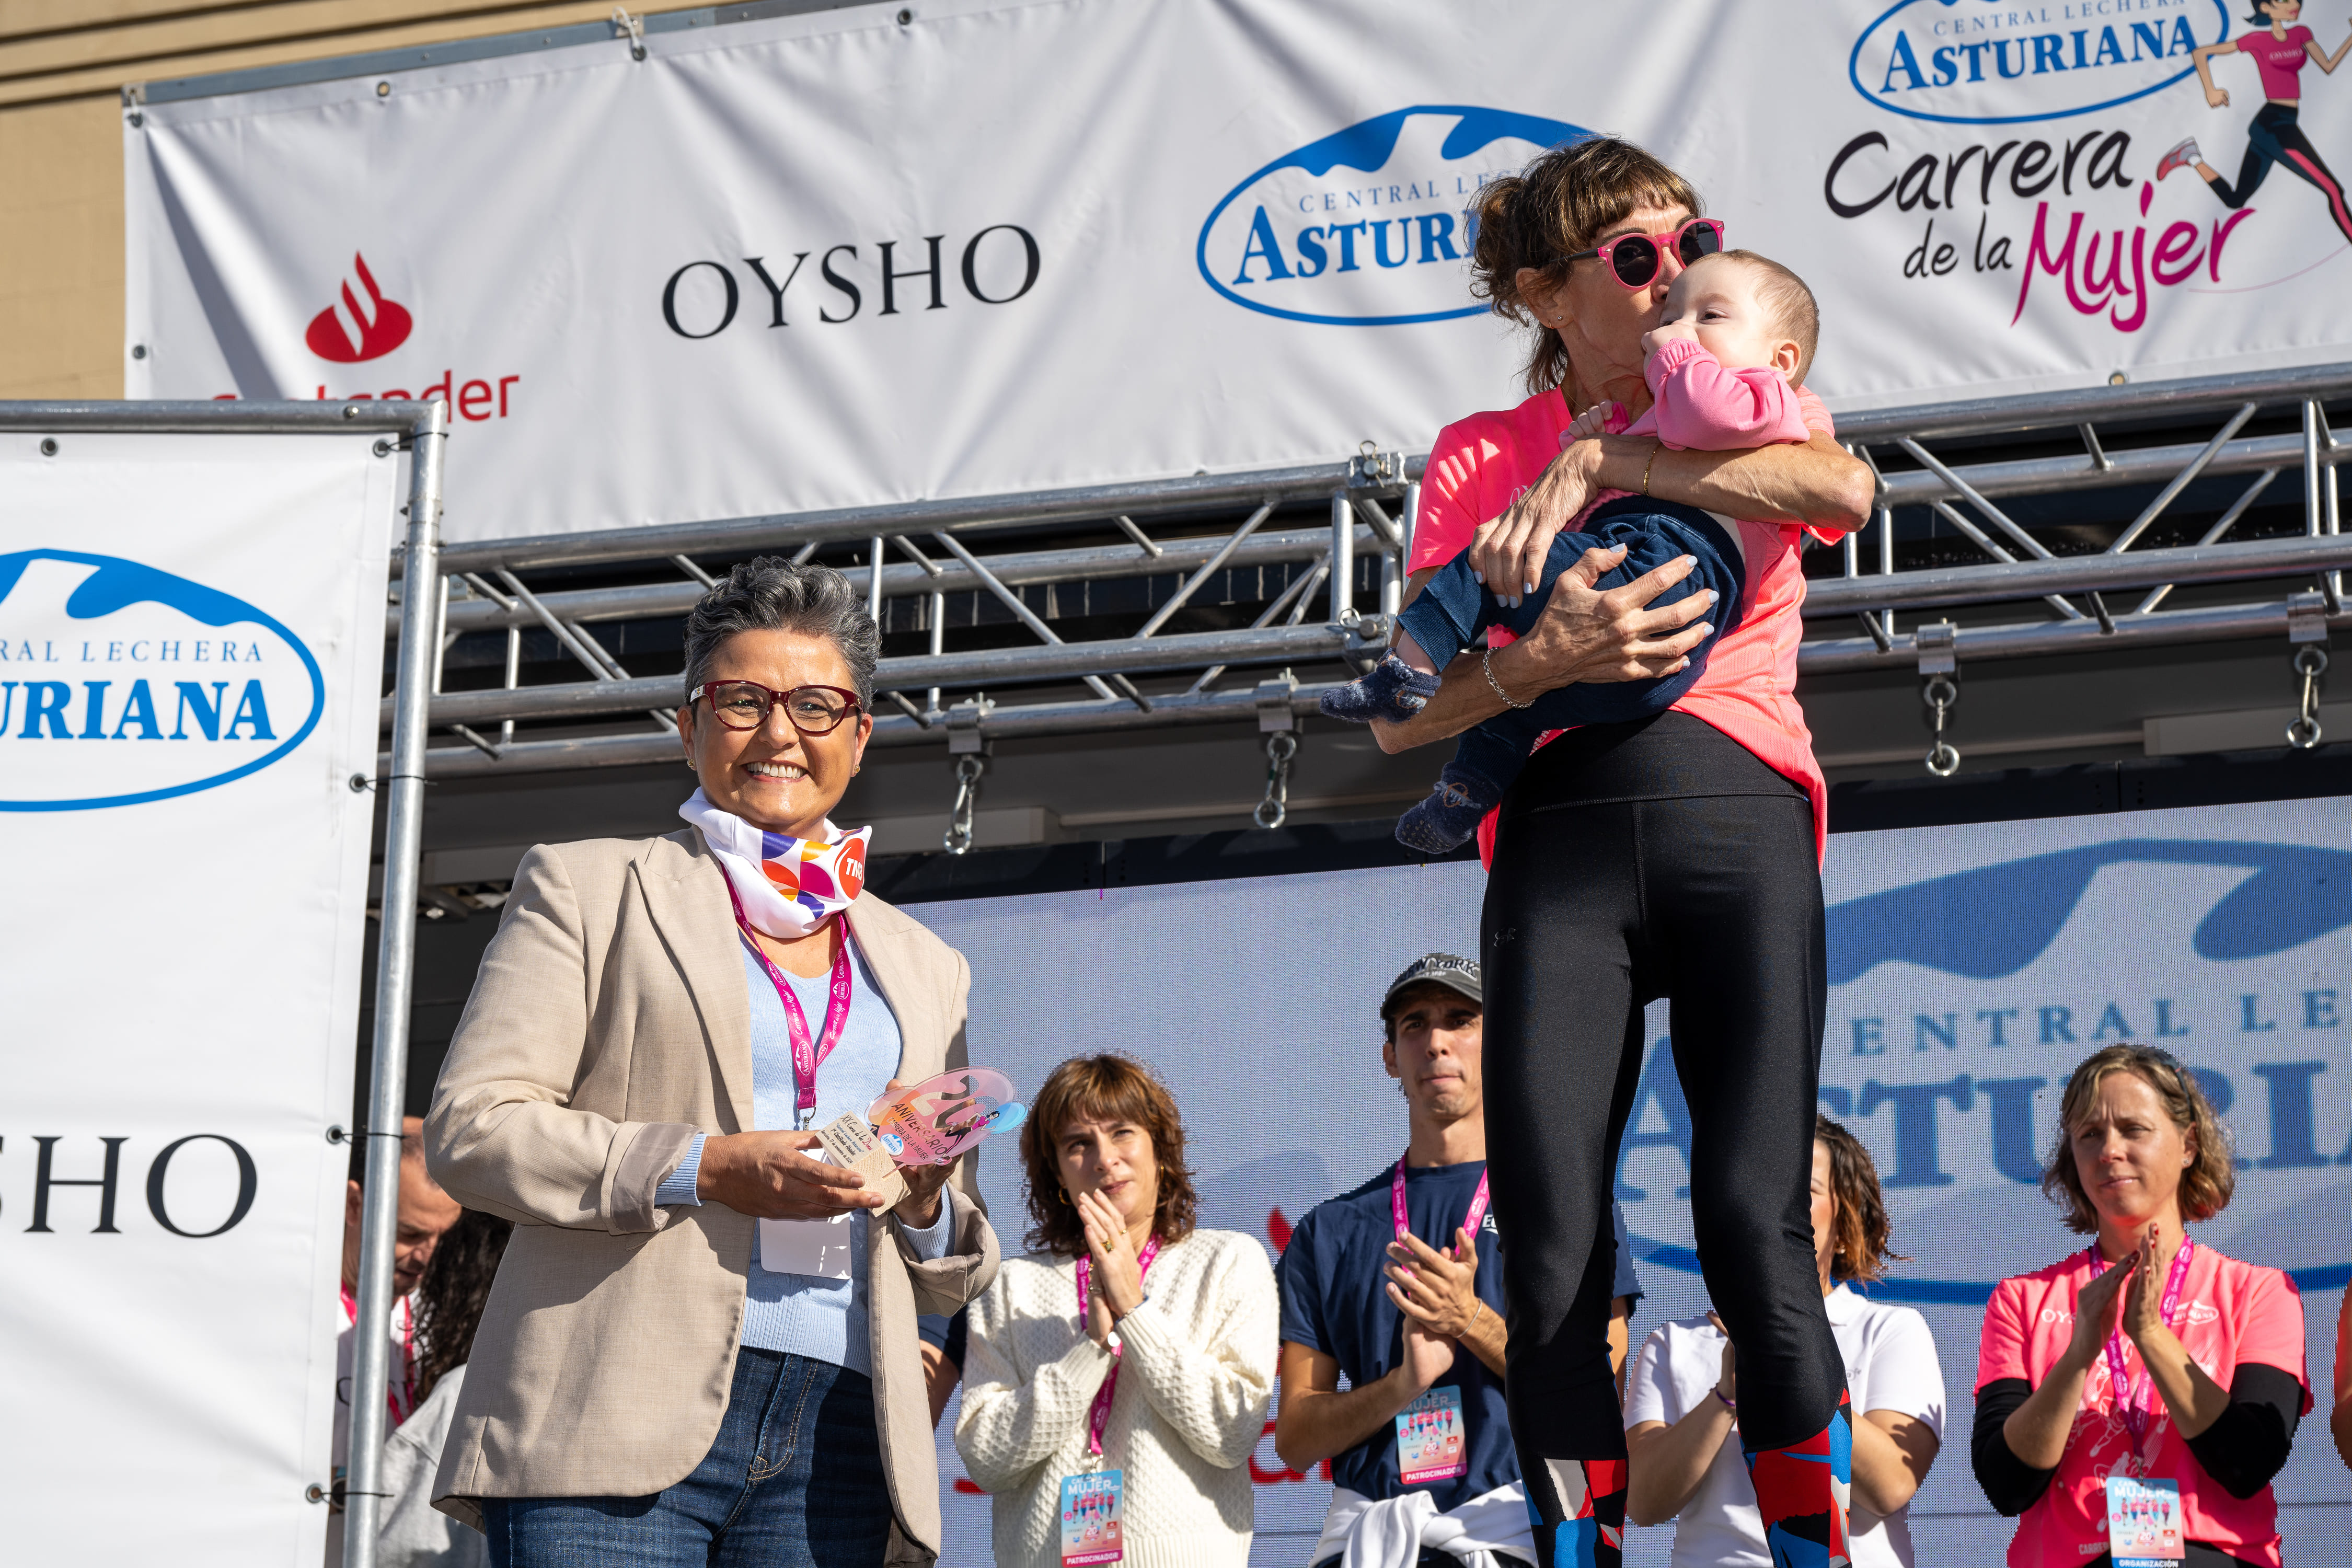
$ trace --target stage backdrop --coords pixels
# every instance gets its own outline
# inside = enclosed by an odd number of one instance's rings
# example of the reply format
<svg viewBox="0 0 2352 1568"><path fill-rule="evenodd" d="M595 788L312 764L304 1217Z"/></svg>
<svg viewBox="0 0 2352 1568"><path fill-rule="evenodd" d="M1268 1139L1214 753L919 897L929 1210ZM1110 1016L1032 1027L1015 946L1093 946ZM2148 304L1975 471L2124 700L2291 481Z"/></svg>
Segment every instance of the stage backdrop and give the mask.
<svg viewBox="0 0 2352 1568"><path fill-rule="evenodd" d="M1695 178L1732 240L1794 266L1827 305L1813 386L1841 408L2347 358L2347 207L2326 166L2352 169L2352 82L2304 72L2301 129L2319 156L2273 167L2256 202L2232 210L2191 166L2157 177L2164 153L2189 135L2234 181L2263 91L2248 56L2213 62L2232 107L2208 109L2190 51L2242 30L2242 6L2217 0L2122 0L2020 9L2004 0L1581 5L1473 0L1435 10L1410 0L940 0L905 10L891 4L653 35L640 62L623 40L236 96L147 105L126 117L127 387L131 397L445 395L453 405L451 537L475 539L1337 460L1363 440L1421 450L1449 420L1517 400L1521 344L1467 292L1468 206L1482 184L1595 130L1633 136ZM2313 13L2325 47L2341 41L2341 12Z"/></svg>
<svg viewBox="0 0 2352 1568"><path fill-rule="evenodd" d="M2341 799L1833 837L1827 868L1832 986L1822 1101L1870 1147L1885 1187L1896 1250L1910 1256L1874 1293L1920 1309L1935 1331L1950 1405L1943 1450L1912 1511L1921 1563L1998 1563L2012 1527L1991 1513L1970 1473L1968 1443L1981 1308L1994 1282L2080 1248L2036 1186L2066 1076L2095 1047L2123 1038L2166 1046L2197 1068L2234 1131L2241 1165L2235 1202L2196 1234L2234 1256L2290 1269L2303 1290L2309 1374L2320 1398L2276 1487L2289 1562L2340 1563L2352 1521L2352 1483L2326 1432L2336 1315L2352 1263L2352 827ZM1274 1253L1317 1201L1370 1178L1403 1151L1404 1110L1380 1066L1377 1001L1389 978L1424 949L1475 953L1484 877L1474 864L922 904L914 911L972 962L972 1059L1007 1069L1027 1091L1063 1057L1111 1047L1156 1063L1181 1100L1207 1226L1249 1233ZM1687 1130L1662 1006L1618 1178L1645 1292L1633 1338L1707 1306L1689 1247ZM1329 1494L1326 1479L1286 1472L1267 1437L1256 1452L1257 1564L1304 1568ZM989 1500L973 1491L952 1448L953 1407L940 1427L950 1568L989 1563ZM1026 1223L1015 1159L985 1145L981 1183L1009 1252ZM1629 1530L1628 1563L1664 1563L1671 1528Z"/></svg>
<svg viewBox="0 0 2352 1568"><path fill-rule="evenodd" d="M317 1565L328 1512L303 1494L328 1480L346 1145L324 1135L349 1116L373 796L348 781L374 771L383 616L398 459L373 457L370 437L63 435L45 456L36 436L0 434L0 854L10 894L1 902L0 1320L0 1554L17 1563Z"/></svg>

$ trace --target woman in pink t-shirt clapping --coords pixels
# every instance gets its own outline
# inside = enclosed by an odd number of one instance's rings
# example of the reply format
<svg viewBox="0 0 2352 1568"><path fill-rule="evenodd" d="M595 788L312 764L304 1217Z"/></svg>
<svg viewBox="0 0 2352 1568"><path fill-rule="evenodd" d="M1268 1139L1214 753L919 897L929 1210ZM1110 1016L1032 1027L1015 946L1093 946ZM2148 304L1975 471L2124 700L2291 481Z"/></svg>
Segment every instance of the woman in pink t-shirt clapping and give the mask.
<svg viewBox="0 0 2352 1568"><path fill-rule="evenodd" d="M2001 1281L1988 1306L1982 1334L1972 1448L1975 1474L1995 1509L2021 1521L2007 1557L2011 1568L2061 1568L2110 1563L2109 1515L2175 1520L2185 1568L2282 1567L2272 1480L2285 1462L2299 1417L2313 1406L2304 1366L2305 1327L2298 1292L2283 1271L2241 1262L2186 1236L2183 1220L2207 1220L2231 1199L2234 1164L2227 1133L2194 1077L2163 1050L2116 1044L2077 1067L2061 1101L2061 1134L2042 1186L2069 1210L2065 1224L2095 1241L2042 1270Z"/></svg>

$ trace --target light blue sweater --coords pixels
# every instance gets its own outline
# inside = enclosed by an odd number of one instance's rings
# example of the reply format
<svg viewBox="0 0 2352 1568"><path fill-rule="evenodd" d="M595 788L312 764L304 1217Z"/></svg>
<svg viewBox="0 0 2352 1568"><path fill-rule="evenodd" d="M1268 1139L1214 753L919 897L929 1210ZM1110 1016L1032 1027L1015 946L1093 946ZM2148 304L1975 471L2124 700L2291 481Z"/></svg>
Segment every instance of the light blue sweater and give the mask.
<svg viewBox="0 0 2352 1568"><path fill-rule="evenodd" d="M852 1217L852 1277L845 1280L768 1272L755 1255L749 1280L742 1344L755 1348L795 1353L872 1375L866 1279L871 1215L862 1211ZM848 1111L862 1114L898 1070L903 1041L896 1018L853 940L851 1010L842 1036L817 1074L817 1101L812 1127L821 1127ZM750 1004L755 1130L789 1131L794 1127L797 1083L785 1011L749 941L739 939ZM697 1134L678 1169L662 1183L656 1196L661 1204L699 1205L695 1190L705 1134ZM829 981L787 974L813 1035L823 1031ZM931 1260L946 1256L952 1228L951 1209L943 1195L940 1214L929 1230L905 1232L919 1257Z"/></svg>

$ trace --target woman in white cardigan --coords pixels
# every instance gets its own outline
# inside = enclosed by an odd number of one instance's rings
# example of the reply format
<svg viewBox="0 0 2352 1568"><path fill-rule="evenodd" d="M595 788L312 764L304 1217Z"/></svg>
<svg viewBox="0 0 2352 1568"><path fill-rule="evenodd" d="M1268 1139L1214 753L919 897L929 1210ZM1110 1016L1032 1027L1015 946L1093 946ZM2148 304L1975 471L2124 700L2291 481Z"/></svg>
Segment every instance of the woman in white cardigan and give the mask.
<svg viewBox="0 0 2352 1568"><path fill-rule="evenodd" d="M1279 1324L1276 1285L1262 1247L1244 1234L1198 1230L1181 1121L1170 1091L1137 1062L1114 1054L1066 1060L1046 1079L1020 1133L1033 1253L1007 1263L973 1308L957 1447L973 1480L993 1495L993 1549L997 1568L1063 1568L1064 1563L1119 1562L1127 1568L1246 1563L1254 1528L1254 1497L1245 1462L1262 1436L1275 1371Z"/></svg>

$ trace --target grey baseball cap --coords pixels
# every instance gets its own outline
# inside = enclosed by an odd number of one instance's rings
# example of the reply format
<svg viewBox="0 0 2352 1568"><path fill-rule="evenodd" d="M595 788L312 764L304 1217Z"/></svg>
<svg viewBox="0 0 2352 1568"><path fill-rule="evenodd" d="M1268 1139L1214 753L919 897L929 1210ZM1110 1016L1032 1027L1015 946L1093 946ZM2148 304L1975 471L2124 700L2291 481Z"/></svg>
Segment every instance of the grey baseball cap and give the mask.
<svg viewBox="0 0 2352 1568"><path fill-rule="evenodd" d="M1446 952L1430 952L1414 961L1397 975L1384 993L1379 1015L1386 1023L1401 993L1421 984L1439 984L1483 1006L1483 990L1480 965L1475 961Z"/></svg>

